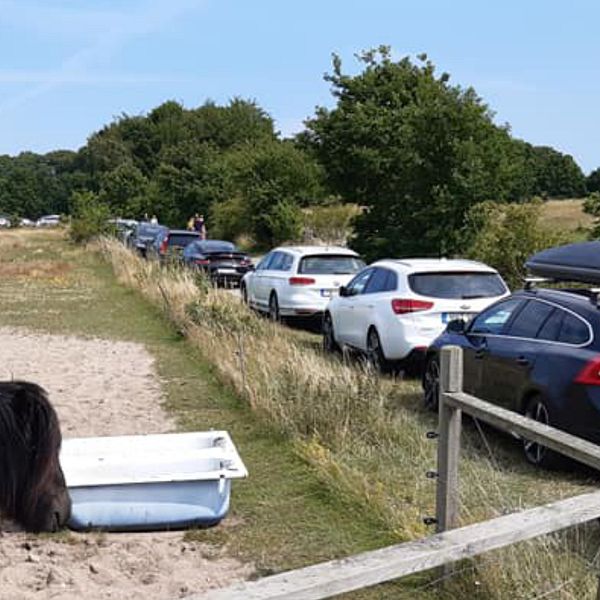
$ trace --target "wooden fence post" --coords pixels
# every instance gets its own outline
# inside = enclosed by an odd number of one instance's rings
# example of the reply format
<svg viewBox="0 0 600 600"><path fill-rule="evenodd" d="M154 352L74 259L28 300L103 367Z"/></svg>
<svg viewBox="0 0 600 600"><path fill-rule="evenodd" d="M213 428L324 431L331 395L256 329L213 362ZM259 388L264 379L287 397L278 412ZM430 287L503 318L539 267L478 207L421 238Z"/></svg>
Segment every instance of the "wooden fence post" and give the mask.
<svg viewBox="0 0 600 600"><path fill-rule="evenodd" d="M447 346L441 349L440 362L439 410L439 436L437 466L436 521L436 531L439 533L458 526L459 497L458 480L458 465L460 450L461 420L461 410L448 405L444 400L444 394L448 392L462 392L463 380L463 360L462 349L457 346Z"/></svg>

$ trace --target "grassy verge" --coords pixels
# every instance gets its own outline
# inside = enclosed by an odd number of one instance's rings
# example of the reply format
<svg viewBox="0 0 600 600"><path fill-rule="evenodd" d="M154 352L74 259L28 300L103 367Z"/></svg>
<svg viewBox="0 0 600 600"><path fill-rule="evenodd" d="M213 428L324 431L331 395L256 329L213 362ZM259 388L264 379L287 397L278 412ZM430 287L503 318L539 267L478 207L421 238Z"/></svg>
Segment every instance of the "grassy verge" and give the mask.
<svg viewBox="0 0 600 600"><path fill-rule="evenodd" d="M160 307L180 332L213 368L220 380L228 384L266 424L284 438L293 440L296 453L310 464L335 500L355 512L357 519L372 518L372 527L383 527L379 538L382 546L386 539L405 540L428 534L421 517L433 514L434 484L425 478L425 471L434 466L435 444L426 439L425 432L436 427L435 417L420 409L418 385L414 382L396 382L378 378L371 373L326 357L295 333L254 316L232 296L197 284L189 274L142 261L114 242L102 247L120 281L142 293L153 305ZM595 538L589 530L581 529L574 533L549 537L496 552L468 564L441 589L430 590L422 581L409 593L448 598L464 597L493 598L592 598L596 583L593 567ZM587 472L550 473L532 469L525 463L514 440L467 425L461 464L462 521L468 523L586 491L596 484Z"/></svg>

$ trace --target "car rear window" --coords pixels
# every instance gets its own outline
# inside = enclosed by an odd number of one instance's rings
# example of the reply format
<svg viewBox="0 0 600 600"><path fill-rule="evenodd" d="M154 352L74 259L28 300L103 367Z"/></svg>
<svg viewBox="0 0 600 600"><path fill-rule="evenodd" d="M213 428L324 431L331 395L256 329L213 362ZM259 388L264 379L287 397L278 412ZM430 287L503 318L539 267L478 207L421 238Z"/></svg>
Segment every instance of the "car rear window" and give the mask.
<svg viewBox="0 0 600 600"><path fill-rule="evenodd" d="M558 341L560 342L577 345L583 344L589 341L590 337L590 333L587 324L580 319L569 313L565 313L563 319Z"/></svg>
<svg viewBox="0 0 600 600"><path fill-rule="evenodd" d="M205 252L237 252L239 251L234 244L230 242L220 241L204 241L199 244L199 250Z"/></svg>
<svg viewBox="0 0 600 600"><path fill-rule="evenodd" d="M505 293L507 289L502 279L497 273L469 272L438 272L416 273L409 275L408 279L410 287L416 294L435 298L450 299L473 299L499 296Z"/></svg>
<svg viewBox="0 0 600 600"><path fill-rule="evenodd" d="M325 255L317 255L307 256L301 259L298 268L298 274L325 275L341 275L354 274L364 267L365 263L360 259L355 256L327 254Z"/></svg>
<svg viewBox="0 0 600 600"><path fill-rule="evenodd" d="M199 235L195 234L191 233L169 233L168 244L169 246L173 246L184 247L193 242L199 239Z"/></svg>

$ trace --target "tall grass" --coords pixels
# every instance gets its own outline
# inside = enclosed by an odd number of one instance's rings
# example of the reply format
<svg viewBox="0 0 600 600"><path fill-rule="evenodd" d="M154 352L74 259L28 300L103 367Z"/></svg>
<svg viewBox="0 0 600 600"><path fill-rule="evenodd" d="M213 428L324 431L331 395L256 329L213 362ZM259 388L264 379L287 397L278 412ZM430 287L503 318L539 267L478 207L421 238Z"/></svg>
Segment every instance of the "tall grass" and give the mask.
<svg viewBox="0 0 600 600"><path fill-rule="evenodd" d="M363 509L378 517L382 526L400 541L430 534L422 518L434 513L435 483L425 477L425 471L435 467L435 443L427 439L426 432L436 427L436 417L420 408L418 382L383 379L359 364L347 365L303 344L287 329L256 316L229 293L213 289L189 273L137 258L117 242L103 241L100 248L122 283L136 289L161 308L173 323L216 369L221 379L250 404L254 410L293 441L298 453L312 465L324 483L347 501L348 510L355 510L358 519ZM431 588L431 596L443 598L554 598L577 599L593 597L596 581L594 573L594 538L589 528L509 547L468 563L441 588ZM527 467L511 441L466 424L460 472L462 521L468 523L586 491L591 487L583 475L550 474ZM435 584L424 584L424 593Z"/></svg>

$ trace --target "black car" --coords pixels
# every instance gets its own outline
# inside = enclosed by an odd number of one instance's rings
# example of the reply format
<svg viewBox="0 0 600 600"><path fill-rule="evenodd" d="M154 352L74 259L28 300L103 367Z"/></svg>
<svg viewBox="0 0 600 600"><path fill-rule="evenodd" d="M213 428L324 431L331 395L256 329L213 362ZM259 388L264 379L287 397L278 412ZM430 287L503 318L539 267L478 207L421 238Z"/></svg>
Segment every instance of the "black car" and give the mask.
<svg viewBox="0 0 600 600"><path fill-rule="evenodd" d="M145 257L147 256L149 248L158 234L164 231L168 231L167 228L161 225L147 222L140 222L135 228L131 235L127 238L126 242L129 247L137 251L141 255Z"/></svg>
<svg viewBox="0 0 600 600"><path fill-rule="evenodd" d="M596 443L600 443L600 312L596 293L588 289L532 289L517 292L489 307L467 324L463 321L452 321L445 332L427 350L423 382L425 404L432 409L437 406L440 349L446 345L457 345L463 348L464 372L464 390L472 395L502 406ZM524 441L524 449L527 460L534 464L552 467L560 462L558 455L533 442Z"/></svg>
<svg viewBox="0 0 600 600"><path fill-rule="evenodd" d="M213 282L220 285L238 285L245 274L254 268L251 258L245 253L240 251L232 242L215 240L196 241L185 248L183 255L184 264L192 268L202 270L208 274Z"/></svg>
<svg viewBox="0 0 600 600"><path fill-rule="evenodd" d="M168 229L169 228L163 227L154 238L148 248L148 257L158 259L164 261L169 259L174 260L182 260L184 251L186 247L200 239L200 235L197 231Z"/></svg>

